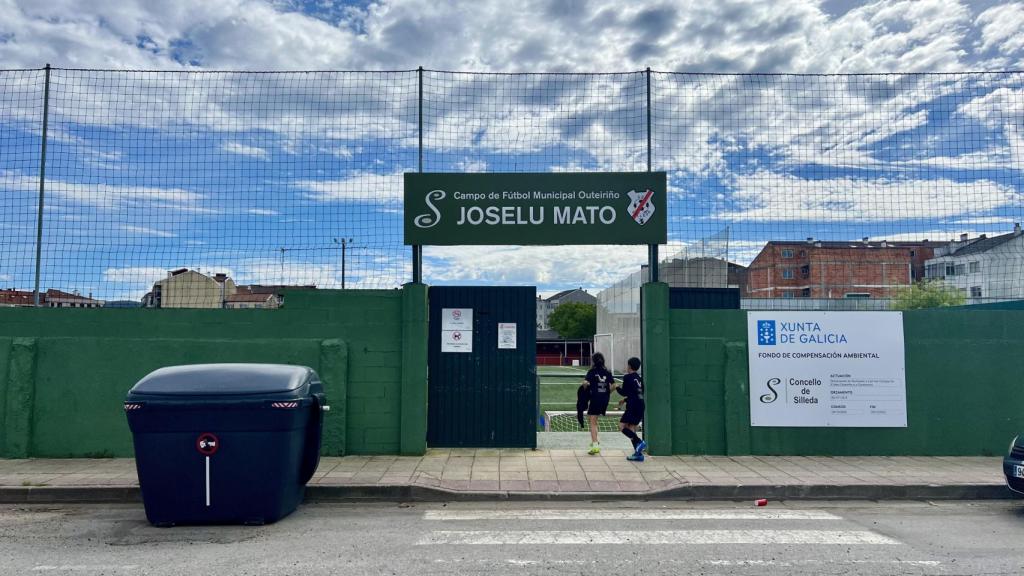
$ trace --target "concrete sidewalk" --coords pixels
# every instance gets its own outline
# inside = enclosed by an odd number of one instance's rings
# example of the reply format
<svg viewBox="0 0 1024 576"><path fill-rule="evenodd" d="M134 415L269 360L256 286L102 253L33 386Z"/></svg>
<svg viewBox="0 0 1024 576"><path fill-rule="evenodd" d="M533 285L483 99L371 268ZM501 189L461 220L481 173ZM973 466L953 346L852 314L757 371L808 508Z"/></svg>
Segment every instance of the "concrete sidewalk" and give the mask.
<svg viewBox="0 0 1024 576"><path fill-rule="evenodd" d="M358 500L615 499L868 499L980 499L1012 497L1004 485L999 457L906 457L680 456L650 457L643 463L626 462L623 450L606 449L597 457L580 450L460 449L432 449L423 457L371 456L323 458L306 494L312 500ZM0 460L0 502L19 503L27 502L139 501L139 490L133 459L31 459L27 460Z"/></svg>

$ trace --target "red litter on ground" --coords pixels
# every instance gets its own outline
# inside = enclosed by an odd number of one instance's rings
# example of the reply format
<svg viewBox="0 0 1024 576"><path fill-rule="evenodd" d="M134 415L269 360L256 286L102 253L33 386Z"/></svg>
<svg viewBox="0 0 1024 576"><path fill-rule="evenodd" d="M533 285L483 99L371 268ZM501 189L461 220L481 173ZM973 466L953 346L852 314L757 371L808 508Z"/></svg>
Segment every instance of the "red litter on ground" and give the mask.
<svg viewBox="0 0 1024 576"><path fill-rule="evenodd" d="M754 501L754 505L758 507L762 507L767 505L768 501L767 499L763 498L762 499L758 499Z"/></svg>

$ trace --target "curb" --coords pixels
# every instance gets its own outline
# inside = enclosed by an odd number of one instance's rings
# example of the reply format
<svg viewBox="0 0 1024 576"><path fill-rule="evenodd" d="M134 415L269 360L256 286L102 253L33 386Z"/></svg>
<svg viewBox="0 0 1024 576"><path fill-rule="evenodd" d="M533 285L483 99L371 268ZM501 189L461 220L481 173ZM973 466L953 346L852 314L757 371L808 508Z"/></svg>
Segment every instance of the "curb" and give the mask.
<svg viewBox="0 0 1024 576"><path fill-rule="evenodd" d="M140 488L133 486L116 487L112 486L83 486L71 487L30 486L28 487L0 487L0 504L53 504L76 503L137 503L142 502Z"/></svg>
<svg viewBox="0 0 1024 576"><path fill-rule="evenodd" d="M740 501L764 498L771 500L973 500L1013 499L1017 497L1005 485L989 484L966 484L962 485L683 485L662 490L643 492L566 492L458 491L419 485L383 485L307 486L305 502L479 502L502 501L634 501L675 500L698 501ZM31 486L27 487L0 487L0 504L139 503L143 500L138 487L89 486L65 487Z"/></svg>

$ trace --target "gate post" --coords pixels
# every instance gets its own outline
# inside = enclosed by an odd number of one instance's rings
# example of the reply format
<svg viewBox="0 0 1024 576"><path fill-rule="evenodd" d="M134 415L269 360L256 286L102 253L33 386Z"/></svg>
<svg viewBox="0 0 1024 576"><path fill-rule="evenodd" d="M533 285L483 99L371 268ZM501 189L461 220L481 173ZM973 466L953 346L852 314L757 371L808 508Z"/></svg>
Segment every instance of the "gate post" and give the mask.
<svg viewBox="0 0 1024 576"><path fill-rule="evenodd" d="M671 455L673 450L672 428L673 424L672 387L670 365L669 287L666 283L654 282L641 285L642 294L643 370L647 411L645 418L644 438L648 441L651 455Z"/></svg>
<svg viewBox="0 0 1024 576"><path fill-rule="evenodd" d="M400 412L401 416L400 431L400 453L404 455L422 455L426 452L427 420L428 311L427 285L419 283L406 283L402 289L402 352Z"/></svg>

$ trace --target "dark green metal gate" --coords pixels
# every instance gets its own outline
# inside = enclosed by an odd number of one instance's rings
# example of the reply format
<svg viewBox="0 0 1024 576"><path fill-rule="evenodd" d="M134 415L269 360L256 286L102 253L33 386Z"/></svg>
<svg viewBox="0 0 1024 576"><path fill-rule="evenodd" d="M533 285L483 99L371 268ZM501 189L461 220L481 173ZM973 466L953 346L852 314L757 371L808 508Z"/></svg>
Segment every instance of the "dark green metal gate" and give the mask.
<svg viewBox="0 0 1024 576"><path fill-rule="evenodd" d="M428 445L434 447L536 447L537 396L536 373L536 290L532 287L458 287L436 286L429 289L430 312L428 414ZM499 324L515 324L515 347L511 349L508 339L499 349L499 336L511 334L507 328L499 335ZM471 351L467 351L467 342L471 344Z"/></svg>

